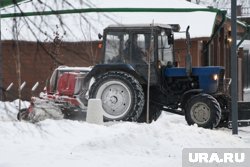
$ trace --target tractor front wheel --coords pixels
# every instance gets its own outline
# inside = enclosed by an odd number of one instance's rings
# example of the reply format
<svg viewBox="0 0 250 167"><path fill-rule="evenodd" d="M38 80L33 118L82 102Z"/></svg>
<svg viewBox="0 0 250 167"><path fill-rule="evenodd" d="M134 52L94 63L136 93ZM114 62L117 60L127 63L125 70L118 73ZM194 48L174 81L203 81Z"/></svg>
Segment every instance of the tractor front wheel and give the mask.
<svg viewBox="0 0 250 167"><path fill-rule="evenodd" d="M137 121L143 110L144 104L144 95L142 87L140 83L131 75L127 73L123 72L117 72L111 71L97 77L95 83L91 87L89 94L90 98L94 98L101 99L102 103L102 106L104 110L104 121L111 121L115 120L117 121L121 120L128 121Z"/></svg>
<svg viewBox="0 0 250 167"><path fill-rule="evenodd" d="M218 102L215 98L210 95L206 94L200 94L193 96L187 103L185 109L185 118L188 124L191 125L196 124L200 127L206 128L210 128L211 129L215 127L219 124L221 117L221 110L220 106Z"/></svg>

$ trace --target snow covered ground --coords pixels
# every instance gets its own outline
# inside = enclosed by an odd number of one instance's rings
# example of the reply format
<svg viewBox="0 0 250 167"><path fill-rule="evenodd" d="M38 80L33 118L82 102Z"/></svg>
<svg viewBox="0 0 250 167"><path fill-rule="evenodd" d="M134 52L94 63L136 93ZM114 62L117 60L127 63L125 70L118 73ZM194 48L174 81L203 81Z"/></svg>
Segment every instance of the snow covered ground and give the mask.
<svg viewBox="0 0 250 167"><path fill-rule="evenodd" d="M181 167L182 161L182 148L237 148L241 147L250 148L250 127L239 128L239 136L231 136L231 129L222 128L211 130L195 127L197 126L187 126L184 117L163 113L157 121L150 124L125 122L105 123L105 125L97 125L84 122L65 120L47 120L34 124L26 122L18 122L16 119L18 101L1 103L0 101L0 167L27 167L31 166L38 167L66 167L70 166L77 167L88 166L95 167L105 166L112 167L121 167L125 166L134 167L163 167L170 166ZM28 102L22 102L22 107L28 106Z"/></svg>

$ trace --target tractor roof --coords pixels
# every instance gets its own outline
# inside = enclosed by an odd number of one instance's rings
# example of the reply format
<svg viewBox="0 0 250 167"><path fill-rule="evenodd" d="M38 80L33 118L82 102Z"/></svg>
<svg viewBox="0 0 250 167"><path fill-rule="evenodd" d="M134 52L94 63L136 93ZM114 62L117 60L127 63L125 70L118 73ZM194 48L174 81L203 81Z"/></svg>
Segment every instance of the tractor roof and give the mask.
<svg viewBox="0 0 250 167"><path fill-rule="evenodd" d="M162 28L171 29L176 32L177 32L181 29L180 28L179 24L163 24L156 23L152 24L118 24L110 25L105 29L120 29L118 28L125 29L136 29L149 28L149 29L153 27L158 27Z"/></svg>

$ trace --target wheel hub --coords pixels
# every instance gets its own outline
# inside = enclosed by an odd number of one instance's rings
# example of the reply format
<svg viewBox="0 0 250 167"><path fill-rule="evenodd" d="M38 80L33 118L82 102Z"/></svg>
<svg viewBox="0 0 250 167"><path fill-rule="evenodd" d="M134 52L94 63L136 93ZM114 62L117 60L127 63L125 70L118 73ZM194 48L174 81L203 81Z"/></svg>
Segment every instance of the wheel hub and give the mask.
<svg viewBox="0 0 250 167"><path fill-rule="evenodd" d="M131 105L131 98L132 100L131 94L129 89L126 85L119 81L108 81L100 87L97 93L96 97L101 99L103 104L103 108L105 111L104 116L108 117L109 118L117 118L121 117L126 114L129 110Z"/></svg>
<svg viewBox="0 0 250 167"><path fill-rule="evenodd" d="M118 102L118 98L116 96L112 96L110 99L110 101L112 104L116 104Z"/></svg>
<svg viewBox="0 0 250 167"><path fill-rule="evenodd" d="M195 104L194 104L191 109L191 117L194 121L195 123L199 124L203 124L207 122L209 120L210 116L210 108L207 106L208 105L202 102L200 102Z"/></svg>

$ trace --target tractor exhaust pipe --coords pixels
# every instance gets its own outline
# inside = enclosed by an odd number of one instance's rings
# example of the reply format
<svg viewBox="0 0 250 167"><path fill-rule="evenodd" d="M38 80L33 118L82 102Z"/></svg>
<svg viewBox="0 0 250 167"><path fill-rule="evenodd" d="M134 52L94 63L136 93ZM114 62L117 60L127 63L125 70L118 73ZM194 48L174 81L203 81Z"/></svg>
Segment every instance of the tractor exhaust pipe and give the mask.
<svg viewBox="0 0 250 167"><path fill-rule="evenodd" d="M186 72L187 76L191 76L192 70L192 59L190 51L191 45L190 35L189 30L190 27L188 26L186 30L186 40L187 50L187 54L185 58L185 62Z"/></svg>

